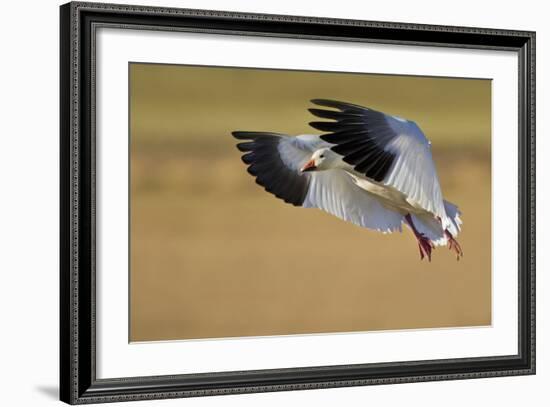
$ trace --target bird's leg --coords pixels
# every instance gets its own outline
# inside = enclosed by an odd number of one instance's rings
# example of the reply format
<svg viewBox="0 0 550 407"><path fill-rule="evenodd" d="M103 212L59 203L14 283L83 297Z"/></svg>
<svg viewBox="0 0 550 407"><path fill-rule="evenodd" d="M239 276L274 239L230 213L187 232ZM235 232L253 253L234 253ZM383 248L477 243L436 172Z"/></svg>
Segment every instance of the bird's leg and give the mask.
<svg viewBox="0 0 550 407"><path fill-rule="evenodd" d="M456 253L457 257L457 262L462 256L463 258L463 252L461 247L459 243L458 242L446 228L444 232L448 242L448 248ZM440 217L436 217L442 225L444 225L443 224Z"/></svg>
<svg viewBox="0 0 550 407"><path fill-rule="evenodd" d="M420 253L420 258L421 260L426 256L431 263L431 253L434 248L434 246L430 239L429 239L423 234L418 232L418 231L414 225L412 218L409 213L405 217L405 219L411 228L418 242L419 249Z"/></svg>
<svg viewBox="0 0 550 407"><path fill-rule="evenodd" d="M451 234L448 230L445 230L445 236L447 237L448 241L448 248L456 253L457 258L457 262L463 255L463 253L462 249L460 245L457 241Z"/></svg>

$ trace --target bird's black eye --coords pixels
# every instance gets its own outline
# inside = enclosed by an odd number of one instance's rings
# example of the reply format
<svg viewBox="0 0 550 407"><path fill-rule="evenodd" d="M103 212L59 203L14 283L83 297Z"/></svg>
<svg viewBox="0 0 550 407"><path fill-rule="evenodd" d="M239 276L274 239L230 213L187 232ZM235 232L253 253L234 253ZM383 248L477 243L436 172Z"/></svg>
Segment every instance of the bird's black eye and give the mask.
<svg viewBox="0 0 550 407"><path fill-rule="evenodd" d="M320 155L320 158L324 158L324 155Z"/></svg>

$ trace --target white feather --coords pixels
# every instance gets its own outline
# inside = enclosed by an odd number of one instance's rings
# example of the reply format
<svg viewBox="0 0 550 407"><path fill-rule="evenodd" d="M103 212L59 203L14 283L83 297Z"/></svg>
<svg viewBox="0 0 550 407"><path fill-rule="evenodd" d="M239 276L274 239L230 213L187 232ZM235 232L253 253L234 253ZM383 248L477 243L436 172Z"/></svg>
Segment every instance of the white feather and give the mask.
<svg viewBox="0 0 550 407"><path fill-rule="evenodd" d="M396 154L397 158L383 183L391 186L405 194L409 203L413 206L421 208L440 218L446 228L451 222L447 219L441 190L431 151L430 143L414 122L399 120L390 116L386 116L388 123L397 136L389 143L386 149Z"/></svg>
<svg viewBox="0 0 550 407"><path fill-rule="evenodd" d="M332 170L307 173L310 178L309 191L302 206L306 208L318 208L341 219L355 224L359 226L387 233L402 230L402 215L384 207L376 196L357 186L350 175L342 169L332 169ZM282 160L288 168L298 171L309 160L313 152L318 149L331 146L331 144L323 141L317 135L302 135L295 137L283 137L279 143L278 150Z"/></svg>
<svg viewBox="0 0 550 407"><path fill-rule="evenodd" d="M387 233L402 230L403 215L384 207L376 196L357 186L350 175L345 171L338 169L312 173L309 191L303 204L304 207L312 207L321 209L339 218L363 227Z"/></svg>
<svg viewBox="0 0 550 407"><path fill-rule="evenodd" d="M416 229L420 233L421 233L431 240L436 246L446 245L448 241L448 238L440 222L429 213L425 213L423 214L412 214L411 216ZM446 212L446 217L449 221L449 225L445 229L454 237L456 237L461 229L460 225L462 224L460 217L460 213L455 205L445 200L444 204Z"/></svg>

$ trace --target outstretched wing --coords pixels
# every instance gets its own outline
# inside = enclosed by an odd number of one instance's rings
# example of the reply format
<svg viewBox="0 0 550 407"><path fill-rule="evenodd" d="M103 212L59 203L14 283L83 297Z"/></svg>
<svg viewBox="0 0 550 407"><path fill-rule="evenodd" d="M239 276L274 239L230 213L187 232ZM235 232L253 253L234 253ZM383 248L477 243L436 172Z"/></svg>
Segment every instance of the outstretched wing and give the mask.
<svg viewBox="0 0 550 407"><path fill-rule="evenodd" d="M244 141L237 144L237 148L245 153L242 157L243 162L248 165L248 172L256 178L256 182L268 191L288 203L307 208L318 208L342 219L363 227L386 232L401 230L402 216L384 207L375 196L355 185L353 179L344 171L339 169L324 171L302 173L300 170L316 149L331 146L317 136L307 135L292 137L275 133L253 132L234 132L233 137Z"/></svg>
<svg viewBox="0 0 550 407"><path fill-rule="evenodd" d="M343 156L343 160L352 166L354 170L379 183L393 187L404 194L410 203L432 213L448 223L436 170L432 157L430 144L416 123L364 107L343 102L315 98L312 103L325 107L332 108L337 110L309 109L315 116L331 120L310 122L312 127L327 133L320 137L333 145L332 150Z"/></svg>
<svg viewBox="0 0 550 407"><path fill-rule="evenodd" d="M300 172L300 168L306 163L315 149L315 144L325 143L316 136L302 137L291 137L277 133L236 131L232 133L235 138L245 141L237 144L237 148L243 152L242 161L248 165L248 172L256 178L256 182L277 197L295 206L302 206L309 190L310 178L309 174Z"/></svg>

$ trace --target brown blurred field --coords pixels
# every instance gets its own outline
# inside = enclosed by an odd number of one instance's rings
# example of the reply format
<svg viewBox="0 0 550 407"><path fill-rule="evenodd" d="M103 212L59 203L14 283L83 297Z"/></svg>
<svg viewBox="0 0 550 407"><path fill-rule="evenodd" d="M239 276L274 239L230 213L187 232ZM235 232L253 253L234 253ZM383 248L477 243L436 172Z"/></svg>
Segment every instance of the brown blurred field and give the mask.
<svg viewBox="0 0 550 407"><path fill-rule="evenodd" d="M130 341L138 341L443 327L490 325L491 321L491 81L477 80L221 68L141 64L130 65L131 230L130 305ZM432 142L434 156L445 198L459 205L465 225L459 239L465 253L459 263L445 247L435 250L432 262L420 261L415 239L407 228L400 234L385 235L349 224L318 210L291 207L263 190L246 171L230 133L234 130L264 130L292 134L317 133L308 127L310 99L318 97L345 100L415 120Z"/></svg>

